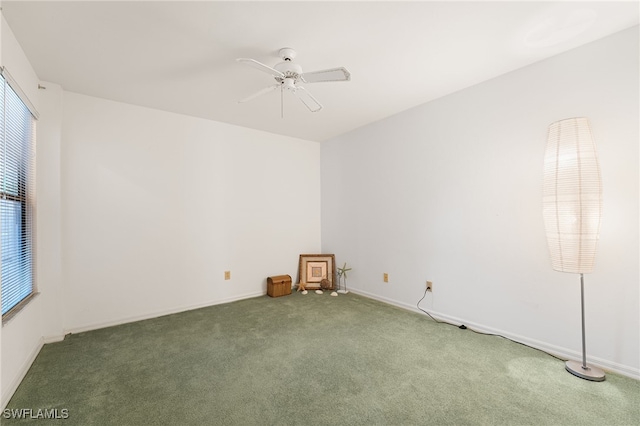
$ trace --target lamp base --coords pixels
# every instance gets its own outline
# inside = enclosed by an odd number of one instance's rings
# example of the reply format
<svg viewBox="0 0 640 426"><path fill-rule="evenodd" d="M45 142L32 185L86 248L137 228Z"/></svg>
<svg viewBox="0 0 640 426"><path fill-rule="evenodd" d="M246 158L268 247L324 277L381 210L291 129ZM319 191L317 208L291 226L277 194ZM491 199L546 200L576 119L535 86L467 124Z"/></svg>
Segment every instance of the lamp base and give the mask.
<svg viewBox="0 0 640 426"><path fill-rule="evenodd" d="M574 375L583 379L593 381L599 382L605 380L605 375L604 371L596 367L590 366L588 364L586 368L584 368L581 362L570 360L566 362L565 367L568 372Z"/></svg>
<svg viewBox="0 0 640 426"><path fill-rule="evenodd" d="M337 292L341 294L347 294L350 292L347 290L338 290Z"/></svg>

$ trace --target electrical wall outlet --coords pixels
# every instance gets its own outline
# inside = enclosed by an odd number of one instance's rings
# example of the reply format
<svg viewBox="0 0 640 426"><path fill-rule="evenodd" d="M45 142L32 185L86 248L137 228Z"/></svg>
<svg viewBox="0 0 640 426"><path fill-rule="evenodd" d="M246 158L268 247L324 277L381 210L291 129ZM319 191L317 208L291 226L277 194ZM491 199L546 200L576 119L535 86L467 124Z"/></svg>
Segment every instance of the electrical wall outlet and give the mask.
<svg viewBox="0 0 640 426"><path fill-rule="evenodd" d="M426 281L426 291L431 292L433 291L433 282L429 281Z"/></svg>
<svg viewBox="0 0 640 426"><path fill-rule="evenodd" d="M386 283L390 282L389 281L388 273L383 273L383 281Z"/></svg>
<svg viewBox="0 0 640 426"><path fill-rule="evenodd" d="M224 274L224 279L226 280L230 280L231 278L231 272L229 271L225 271Z"/></svg>

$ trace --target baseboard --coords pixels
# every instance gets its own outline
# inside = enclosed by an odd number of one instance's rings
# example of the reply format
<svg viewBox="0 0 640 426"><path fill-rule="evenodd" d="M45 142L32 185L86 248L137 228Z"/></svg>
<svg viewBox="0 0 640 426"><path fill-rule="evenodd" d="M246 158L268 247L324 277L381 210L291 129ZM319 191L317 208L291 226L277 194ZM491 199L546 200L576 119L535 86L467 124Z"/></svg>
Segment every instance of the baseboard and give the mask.
<svg viewBox="0 0 640 426"><path fill-rule="evenodd" d="M541 350L563 359L571 359L578 360L582 359L582 354L576 351L567 348L556 346L551 344L493 328L464 319L455 317L435 311L429 309L429 313L439 320L442 320L457 325L463 324L468 327L480 332L500 335L515 341ZM613 372L633 379L640 380L640 369L635 368L593 356L588 356L587 362L606 371ZM358 289L350 288L351 292L414 312L424 314L417 306L409 304Z"/></svg>
<svg viewBox="0 0 640 426"><path fill-rule="evenodd" d="M202 308L251 298L265 295L267 292L252 292L223 299L219 299L191 305L185 305L164 310L150 312L143 314L118 319L110 321L89 324L65 329L65 334L72 333L78 333L100 329L159 317Z"/></svg>
<svg viewBox="0 0 640 426"><path fill-rule="evenodd" d="M44 339L40 338L32 350L19 368L18 373L11 381L9 387L5 390L1 396L1 401L0 405L1 409L3 411L10 400L24 378L42 348L44 344Z"/></svg>
<svg viewBox="0 0 640 426"><path fill-rule="evenodd" d="M365 297L384 302L388 304L392 305L408 310L412 311L416 313L423 313L415 306L411 305L375 294L359 289L350 288L349 291L356 294L361 295Z"/></svg>
<svg viewBox="0 0 640 426"><path fill-rule="evenodd" d="M44 344L55 343L64 340L64 334L62 334L60 335L44 336L43 339Z"/></svg>

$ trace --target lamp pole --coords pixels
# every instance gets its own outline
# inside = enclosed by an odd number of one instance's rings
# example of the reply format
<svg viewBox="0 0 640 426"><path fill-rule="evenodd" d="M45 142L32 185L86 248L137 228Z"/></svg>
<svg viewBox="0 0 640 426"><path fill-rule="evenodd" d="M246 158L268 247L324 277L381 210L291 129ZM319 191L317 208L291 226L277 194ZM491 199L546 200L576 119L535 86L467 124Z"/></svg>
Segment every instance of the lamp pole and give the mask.
<svg viewBox="0 0 640 426"><path fill-rule="evenodd" d="M567 371L576 376L591 381L605 381L605 375L604 371L596 367L588 366L586 360L586 348L585 325L585 315L584 292L584 274L580 273L581 291L581 311L582 333L582 364L576 361L570 360L566 362L565 367Z"/></svg>

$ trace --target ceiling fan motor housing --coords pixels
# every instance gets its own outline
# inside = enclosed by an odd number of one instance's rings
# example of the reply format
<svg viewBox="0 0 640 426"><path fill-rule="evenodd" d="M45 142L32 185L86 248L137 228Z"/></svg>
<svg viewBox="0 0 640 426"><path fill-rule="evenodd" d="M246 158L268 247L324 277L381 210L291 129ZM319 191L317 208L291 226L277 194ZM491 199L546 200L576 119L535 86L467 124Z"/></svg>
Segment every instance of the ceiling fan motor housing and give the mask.
<svg viewBox="0 0 640 426"><path fill-rule="evenodd" d="M290 74L298 74L296 75L302 74L302 67L295 63L286 61L276 64L273 68L281 72L286 75L289 73Z"/></svg>
<svg viewBox="0 0 640 426"><path fill-rule="evenodd" d="M295 91L296 87L296 83L298 83L300 79L300 74L302 74L302 67L299 65L289 61L285 60L286 61L276 64L274 67L274 69L283 73L285 78L275 77L276 81L282 84L283 89L293 91Z"/></svg>

